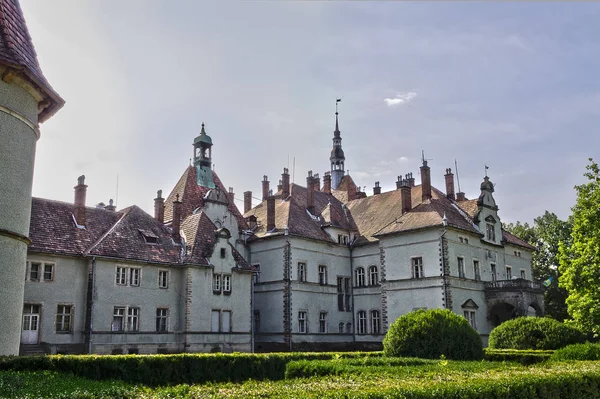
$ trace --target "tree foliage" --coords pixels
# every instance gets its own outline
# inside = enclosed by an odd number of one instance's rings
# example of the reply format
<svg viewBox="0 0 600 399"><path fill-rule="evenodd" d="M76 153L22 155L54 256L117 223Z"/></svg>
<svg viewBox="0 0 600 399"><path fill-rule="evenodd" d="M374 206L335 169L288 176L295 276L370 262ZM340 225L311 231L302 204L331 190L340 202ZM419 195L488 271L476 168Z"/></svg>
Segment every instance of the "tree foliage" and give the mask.
<svg viewBox="0 0 600 399"><path fill-rule="evenodd" d="M532 256L532 276L535 281L546 281L551 279L551 283L547 288L544 295L546 316L562 321L569 318L565 301L567 296L567 291L559 286L560 272L558 268L559 262L559 249L560 243L570 246L572 222L571 218L565 221L559 219L556 214L546 211L543 215L534 219L533 226L526 223L522 224L519 222L507 224L503 227L508 231L526 241L538 249Z"/></svg>
<svg viewBox="0 0 600 399"><path fill-rule="evenodd" d="M587 183L575 186L577 197L576 203L572 209L573 213L573 226L571 234L572 242L560 245L560 265L559 269L562 274L559 285L568 291L568 296L566 300L569 314L583 331L590 331L597 335L600 331L600 179L600 169L591 157L587 168L587 172L583 175L588 179Z"/></svg>

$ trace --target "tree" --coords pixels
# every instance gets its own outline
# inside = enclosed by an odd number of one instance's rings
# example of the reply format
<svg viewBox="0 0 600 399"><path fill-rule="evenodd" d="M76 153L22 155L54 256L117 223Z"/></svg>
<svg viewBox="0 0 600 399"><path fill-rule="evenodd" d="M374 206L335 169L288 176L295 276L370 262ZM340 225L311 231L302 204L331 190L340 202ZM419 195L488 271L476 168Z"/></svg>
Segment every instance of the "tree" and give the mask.
<svg viewBox="0 0 600 399"><path fill-rule="evenodd" d="M589 181L584 184L576 186L577 198L576 203L572 209L573 213L573 226L571 234L572 242L560 245L560 263L559 270L562 274L559 285L568 291L568 296L566 300L569 315L573 318L577 326L584 331L590 331L596 335L600 333L600 175L600 169L591 157L586 167L587 171L584 175Z"/></svg>
<svg viewBox="0 0 600 399"><path fill-rule="evenodd" d="M543 215L535 218L533 225L518 222L505 225L504 228L508 231L536 247L537 251L532 255L532 278L537 281L551 281L544 294L545 310L547 316L562 321L569 318L565 301L567 296L567 291L559 286L560 272L558 268L559 260L559 250L560 242L570 246L572 222L571 218L565 221L559 219L556 214L546 211Z"/></svg>

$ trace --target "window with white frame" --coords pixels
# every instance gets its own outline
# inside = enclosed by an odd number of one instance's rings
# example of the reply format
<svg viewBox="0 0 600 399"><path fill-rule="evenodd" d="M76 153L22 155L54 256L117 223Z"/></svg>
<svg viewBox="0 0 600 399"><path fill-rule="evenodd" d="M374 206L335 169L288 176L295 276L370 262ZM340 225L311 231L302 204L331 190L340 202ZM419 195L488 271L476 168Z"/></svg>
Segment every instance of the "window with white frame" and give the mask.
<svg viewBox="0 0 600 399"><path fill-rule="evenodd" d="M139 325L140 327L139 320L140 312L140 308L136 307L130 307L128 308L127 319L127 330L131 332L135 332L139 331Z"/></svg>
<svg viewBox="0 0 600 399"><path fill-rule="evenodd" d="M220 294L221 292L221 274L213 274L213 293Z"/></svg>
<svg viewBox="0 0 600 399"><path fill-rule="evenodd" d="M127 283L127 268L117 266L116 269L116 276L115 281L117 285L126 285Z"/></svg>
<svg viewBox="0 0 600 399"><path fill-rule="evenodd" d="M56 321L56 325L55 323L57 333L65 333L72 332L72 320L73 316L72 313L73 308L72 305L57 305Z"/></svg>
<svg viewBox="0 0 600 399"><path fill-rule="evenodd" d="M54 264L44 263L44 269L43 280L47 282L55 280L54 279Z"/></svg>
<svg viewBox="0 0 600 399"><path fill-rule="evenodd" d="M522 279L526 279L526 271L525 269L521 269L520 272L520 278Z"/></svg>
<svg viewBox="0 0 600 399"><path fill-rule="evenodd" d="M29 277L29 281L39 281L40 279L40 274L42 266L42 262L31 262L30 265Z"/></svg>
<svg viewBox="0 0 600 399"><path fill-rule="evenodd" d="M125 315L126 307L114 307L113 318L111 329L114 332L121 332L125 331Z"/></svg>
<svg viewBox="0 0 600 399"><path fill-rule="evenodd" d="M412 259L411 257L412 273L412 277L416 279L422 278L424 277L423 270L423 258L421 257L413 257Z"/></svg>
<svg viewBox="0 0 600 399"><path fill-rule="evenodd" d="M505 267L506 280L511 280L512 278L512 267L507 265Z"/></svg>
<svg viewBox="0 0 600 399"><path fill-rule="evenodd" d="M491 263L490 266L492 278L492 281L496 281L497 280L497 276L496 265L493 263Z"/></svg>
<svg viewBox="0 0 600 399"><path fill-rule="evenodd" d="M306 282L307 280L307 267L305 262L298 262L297 267L297 281L302 282Z"/></svg>
<svg viewBox="0 0 600 399"><path fill-rule="evenodd" d="M474 309L464 309L463 312L464 317L467 319L472 328L476 330L477 329L476 316L476 310Z"/></svg>
<svg viewBox="0 0 600 399"><path fill-rule="evenodd" d="M307 318L307 311L299 311L298 314L298 332L301 333L306 333L308 332L308 328L307 323L308 323Z"/></svg>
<svg viewBox="0 0 600 399"><path fill-rule="evenodd" d="M465 271L464 262L464 258L460 257L457 258L458 268L458 277L461 278L465 278Z"/></svg>
<svg viewBox="0 0 600 399"><path fill-rule="evenodd" d="M319 314L319 333L327 333L327 312L325 312L321 311Z"/></svg>
<svg viewBox="0 0 600 399"><path fill-rule="evenodd" d="M141 268L137 267L116 266L115 281L116 285L131 286L140 286L141 274Z"/></svg>
<svg viewBox="0 0 600 399"><path fill-rule="evenodd" d="M223 274L222 279L223 293L226 294L230 294L232 289L231 282L231 274Z"/></svg>
<svg viewBox="0 0 600 399"><path fill-rule="evenodd" d="M369 285L374 286L379 284L378 277L378 270L377 266L373 265L369 267Z"/></svg>
<svg viewBox="0 0 600 399"><path fill-rule="evenodd" d="M319 277L319 284L322 285L326 285L327 283L327 266L323 265L319 265L318 269Z"/></svg>
<svg viewBox="0 0 600 399"><path fill-rule="evenodd" d="M167 332L168 330L168 308L157 308L156 311L156 332Z"/></svg>
<svg viewBox="0 0 600 399"><path fill-rule="evenodd" d="M480 281L481 279L480 268L480 264L479 260L473 260L473 266L474 276L475 280Z"/></svg>
<svg viewBox="0 0 600 399"><path fill-rule="evenodd" d="M344 322L340 322L338 325L338 333L344 333Z"/></svg>
<svg viewBox="0 0 600 399"><path fill-rule="evenodd" d="M370 314L371 322L371 333L374 334L380 334L381 332L381 320L380 311L378 310L371 310Z"/></svg>
<svg viewBox="0 0 600 399"><path fill-rule="evenodd" d="M359 311L357 314L357 334L366 334L367 332L367 319L366 312L364 311Z"/></svg>
<svg viewBox="0 0 600 399"><path fill-rule="evenodd" d="M365 286L365 272L363 267L357 267L355 271L355 286L360 287L361 287Z"/></svg>
<svg viewBox="0 0 600 399"><path fill-rule="evenodd" d="M140 284L140 269L138 268L130 268L130 274L129 285L132 286L139 286Z"/></svg>
<svg viewBox="0 0 600 399"><path fill-rule="evenodd" d="M164 289L168 288L169 280L169 271L167 270L159 270L158 277L158 284L159 288L163 288Z"/></svg>

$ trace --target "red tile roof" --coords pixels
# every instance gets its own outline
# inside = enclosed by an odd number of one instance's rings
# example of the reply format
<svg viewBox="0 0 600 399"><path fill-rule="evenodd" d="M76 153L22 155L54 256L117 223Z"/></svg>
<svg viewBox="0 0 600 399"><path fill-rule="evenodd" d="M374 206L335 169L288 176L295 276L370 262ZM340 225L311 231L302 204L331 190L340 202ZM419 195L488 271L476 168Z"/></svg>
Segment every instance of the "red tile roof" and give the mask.
<svg viewBox="0 0 600 399"><path fill-rule="evenodd" d="M40 114L38 120L42 122L51 116L64 105L64 101L54 90L47 81L44 76L39 65L34 47L26 25L24 17L20 6L18 0L0 0L0 63L18 71L22 71L28 79L46 95L49 101L49 106L44 109Z"/></svg>
<svg viewBox="0 0 600 399"><path fill-rule="evenodd" d="M516 236L503 229L502 232L503 240L508 243L514 245L526 248L533 251L537 251L537 248L528 243Z"/></svg>

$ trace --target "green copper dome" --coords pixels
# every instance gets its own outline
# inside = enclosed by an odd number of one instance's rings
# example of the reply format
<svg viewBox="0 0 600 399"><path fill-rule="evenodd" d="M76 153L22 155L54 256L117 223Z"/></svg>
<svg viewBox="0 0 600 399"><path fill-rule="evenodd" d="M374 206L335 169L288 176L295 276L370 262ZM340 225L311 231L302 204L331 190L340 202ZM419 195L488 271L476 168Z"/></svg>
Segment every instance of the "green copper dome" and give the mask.
<svg viewBox="0 0 600 399"><path fill-rule="evenodd" d="M195 138L194 140L194 144L201 142L206 143L211 145L213 144L212 141L211 137L206 134L205 130L204 123L202 123L202 127L200 135Z"/></svg>

